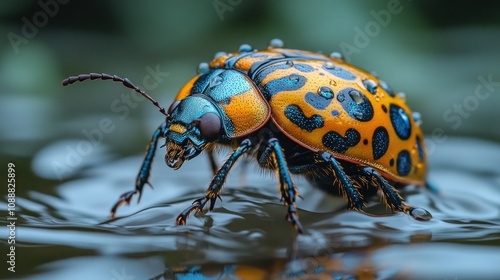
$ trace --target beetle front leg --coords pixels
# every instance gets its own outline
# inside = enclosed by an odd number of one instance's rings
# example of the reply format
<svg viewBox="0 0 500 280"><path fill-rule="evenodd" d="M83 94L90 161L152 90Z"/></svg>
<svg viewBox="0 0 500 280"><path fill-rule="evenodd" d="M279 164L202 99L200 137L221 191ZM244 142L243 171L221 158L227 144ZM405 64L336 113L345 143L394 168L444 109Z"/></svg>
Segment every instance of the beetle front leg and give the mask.
<svg viewBox="0 0 500 280"><path fill-rule="evenodd" d="M142 190L145 184L146 184L152 187L148 180L149 179L151 167L157 146L159 138L161 138L165 129L166 124L164 122L154 133L147 147L147 151L141 167L136 179L135 185L135 189L131 191L126 192L121 195L119 199L114 205L111 210L111 218L113 218L118 208L124 203L129 204L132 198L135 194L139 194L138 201L139 203L142 195Z"/></svg>
<svg viewBox="0 0 500 280"><path fill-rule="evenodd" d="M277 138L269 138L267 144L266 148L258 158L259 163L262 167L270 164L275 168L280 182L280 186L281 198L286 206L288 207L286 218L294 226L298 233L303 233L303 229L299 219L297 210L295 205L296 197L300 197L300 196L291 178L289 170L286 162L284 153Z"/></svg>
<svg viewBox="0 0 500 280"><path fill-rule="evenodd" d="M209 210L212 211L214 207L217 198L221 199L220 198L220 193L227 176L230 170L236 161L244 154L253 147L252 142L248 139L244 139L241 143L233 152L230 156L219 169L214 176L204 196L200 198L195 200L190 207L186 208L183 212L180 213L176 219L176 223L179 225L185 225L189 215L193 212L197 212L202 210L206 203L210 201L210 205Z"/></svg>

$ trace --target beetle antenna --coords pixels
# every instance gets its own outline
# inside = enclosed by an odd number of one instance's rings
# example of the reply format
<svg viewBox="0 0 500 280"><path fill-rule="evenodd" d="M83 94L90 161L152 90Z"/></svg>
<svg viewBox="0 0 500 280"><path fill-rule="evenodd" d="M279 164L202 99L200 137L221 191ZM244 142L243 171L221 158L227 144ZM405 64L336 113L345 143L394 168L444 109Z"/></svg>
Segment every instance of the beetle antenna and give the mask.
<svg viewBox="0 0 500 280"><path fill-rule="evenodd" d="M115 75L111 75L103 73L99 74L100 73L91 73L87 74L82 74L75 76L71 76L67 78L62 81L62 85L65 86L72 84L78 81L82 82L86 80L93 80L97 79L104 80L112 80L116 82L121 82L124 86L133 90L147 99L154 105L159 108L161 113L168 117L168 115L163 107L161 107L159 103L144 91L134 84L127 78L122 78Z"/></svg>

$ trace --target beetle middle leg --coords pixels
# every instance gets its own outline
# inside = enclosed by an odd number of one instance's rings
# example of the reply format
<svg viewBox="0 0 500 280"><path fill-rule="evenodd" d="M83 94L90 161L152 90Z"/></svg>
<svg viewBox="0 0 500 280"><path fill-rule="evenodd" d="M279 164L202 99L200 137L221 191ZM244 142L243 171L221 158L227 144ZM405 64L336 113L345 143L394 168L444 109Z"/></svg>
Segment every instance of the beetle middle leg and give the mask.
<svg viewBox="0 0 500 280"><path fill-rule="evenodd" d="M318 152L319 159L330 164L335 176L340 182L341 192L347 200L349 209L353 209L360 210L364 207L364 199L363 197L357 188L351 181L335 158L330 153L326 152Z"/></svg>
<svg viewBox="0 0 500 280"><path fill-rule="evenodd" d="M233 152L230 156L219 169L214 176L204 196L194 201L191 206L187 208L177 216L176 221L177 225L183 225L185 224L190 213L200 211L204 208L205 204L210 201L210 205L209 210L212 211L215 205L216 199L219 198L220 200L220 194L223 185L226 179L228 173L232 167L235 162L244 154L253 147L252 142L248 139L244 139L241 143Z"/></svg>
<svg viewBox="0 0 500 280"><path fill-rule="evenodd" d="M282 199L288 208L288 211L286 217L289 220L299 233L303 233L303 229L298 217L298 213L295 205L296 197L300 197L300 196L291 178L290 172L287 165L284 153L277 138L269 138L265 149L258 157L258 161L261 166L272 166L276 171L278 175L280 183L280 190Z"/></svg>
<svg viewBox="0 0 500 280"><path fill-rule="evenodd" d="M142 190L145 184L152 186L148 181L150 174L151 167L159 139L163 136L165 129L165 123L163 123L154 133L147 147L147 151L141 167L139 172L136 178L135 189L131 191L126 192L121 195L119 199L114 205L111 210L111 218L113 218L119 206L125 203L129 204L132 198L135 194L139 194L138 201L139 203L142 195Z"/></svg>

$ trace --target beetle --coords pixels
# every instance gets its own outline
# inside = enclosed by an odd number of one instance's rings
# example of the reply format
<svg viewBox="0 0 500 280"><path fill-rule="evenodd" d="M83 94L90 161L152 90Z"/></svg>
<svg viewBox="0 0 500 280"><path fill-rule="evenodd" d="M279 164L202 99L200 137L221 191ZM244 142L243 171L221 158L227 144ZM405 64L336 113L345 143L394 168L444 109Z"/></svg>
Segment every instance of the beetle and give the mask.
<svg viewBox="0 0 500 280"><path fill-rule="evenodd" d="M62 82L63 86L79 81L99 79L119 82L143 96L155 105L167 118L154 133L150 141L133 190L122 194L111 210L112 218L122 203L129 203L136 194L139 202L145 185L149 183L151 165L160 139L165 139L165 164L174 169L206 150L215 174L204 195L196 200L176 218L177 225L185 224L190 213L201 211L209 201L209 211L213 210L227 175L234 163L244 155L254 157L261 168L276 170L281 198L287 209L286 217L299 233L303 232L295 204L296 198L300 196L291 174L302 174L322 190L345 197L348 209L362 211L368 196L378 192L384 204L396 212L403 212L419 220L428 220L432 216L427 210L408 206L396 188L411 184L425 187L427 161L423 134L420 128L420 115L409 110L402 93L395 93L386 83L372 74L346 62L340 54L335 52L328 56L308 51L286 49L280 39L272 39L267 49L257 50L245 43L236 53L218 52L211 63L201 63L198 68L198 74L182 87L167 111L155 100L129 80L115 75L92 73L68 77ZM233 151L225 162L218 168L213 157L213 150L220 146L232 147Z"/></svg>

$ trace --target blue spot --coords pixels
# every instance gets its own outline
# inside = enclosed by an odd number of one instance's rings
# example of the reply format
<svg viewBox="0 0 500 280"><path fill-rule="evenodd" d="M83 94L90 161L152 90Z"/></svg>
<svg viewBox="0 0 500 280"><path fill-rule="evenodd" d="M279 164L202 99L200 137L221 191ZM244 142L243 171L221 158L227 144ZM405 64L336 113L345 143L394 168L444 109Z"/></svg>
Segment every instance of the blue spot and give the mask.
<svg viewBox="0 0 500 280"><path fill-rule="evenodd" d="M390 106L390 118L395 131L399 138L405 140L409 138L411 134L411 127L410 120L408 115L403 109L396 105L392 104Z"/></svg>
<svg viewBox="0 0 500 280"><path fill-rule="evenodd" d="M284 112L286 117L293 123L298 126L302 129L310 132L317 128L324 127L324 121L322 117L316 114L308 118L304 114L300 107L293 104L286 107Z"/></svg>
<svg viewBox="0 0 500 280"><path fill-rule="evenodd" d="M387 131L384 127L380 126L375 129L372 139L372 144L373 156L375 160L379 159L386 154L387 151L389 146L389 136Z"/></svg>
<svg viewBox="0 0 500 280"><path fill-rule="evenodd" d="M214 101L218 102L229 103L231 97L244 93L250 90L252 87L251 83L245 78L244 74L234 70L224 70L217 76L212 78L212 80L209 80L209 85L206 89L204 93L208 96L210 96Z"/></svg>
<svg viewBox="0 0 500 280"><path fill-rule="evenodd" d="M273 80L269 81L266 85L260 86L261 91L268 101L272 96L278 93L285 91L296 91L302 88L305 84L307 80L305 77L297 74L293 74Z"/></svg>
<svg viewBox="0 0 500 280"><path fill-rule="evenodd" d="M249 72L249 76L253 79L258 83L260 83L270 74L278 70L287 69L293 67L299 71L305 73L314 71L314 68L308 65L299 63L295 64L292 60L280 57L275 59L265 60L253 63Z"/></svg>
<svg viewBox="0 0 500 280"><path fill-rule="evenodd" d="M302 72L310 72L314 71L314 68L311 66L306 64L296 63L295 65L294 63L294 68Z"/></svg>
<svg viewBox="0 0 500 280"><path fill-rule="evenodd" d="M410 153L406 150L403 150L398 154L396 163L398 175L405 176L409 174L411 170L412 164Z"/></svg>
<svg viewBox="0 0 500 280"><path fill-rule="evenodd" d="M336 66L328 67L330 66L323 66L323 70L324 69L333 75L339 78L341 78L347 80L355 80L356 78L356 76L343 68Z"/></svg>
<svg viewBox="0 0 500 280"><path fill-rule="evenodd" d="M341 104L343 108L347 113L350 117L356 120L364 122L370 121L373 117L374 113L371 103L367 97L362 93L352 88L346 88L337 93L337 99Z"/></svg>
<svg viewBox="0 0 500 280"><path fill-rule="evenodd" d="M214 77L218 76L223 72L226 70L218 69L208 72L207 74L201 75L193 85L193 88L191 89L191 93L203 93L208 86L210 85L210 81L212 81Z"/></svg>
<svg viewBox="0 0 500 280"><path fill-rule="evenodd" d="M338 153L345 153L349 148L354 146L358 144L361 138L359 133L356 129L351 128L346 131L346 133L344 137L335 131L331 131L325 134L322 139L322 142L324 146Z"/></svg>
<svg viewBox="0 0 500 280"><path fill-rule="evenodd" d="M324 109L331 103L332 99L328 99L322 96L316 94L312 92L308 92L307 94L306 92L305 100L308 104L315 108L319 110L323 110Z"/></svg>

